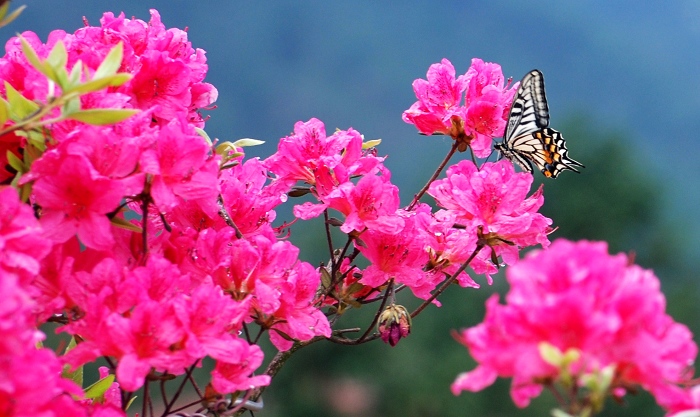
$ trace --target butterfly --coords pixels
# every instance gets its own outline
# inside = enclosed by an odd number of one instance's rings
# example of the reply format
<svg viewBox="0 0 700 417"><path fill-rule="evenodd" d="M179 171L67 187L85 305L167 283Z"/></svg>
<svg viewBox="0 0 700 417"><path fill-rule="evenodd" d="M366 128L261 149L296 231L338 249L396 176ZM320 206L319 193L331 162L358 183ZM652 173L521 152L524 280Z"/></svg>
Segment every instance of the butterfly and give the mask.
<svg viewBox="0 0 700 417"><path fill-rule="evenodd" d="M516 96L511 106L503 142L495 145L495 149L499 151L501 155L516 163L525 171L532 172L532 162L546 177L555 178L564 170L579 172L574 166L584 167L581 163L569 158L564 138L559 131L549 128L549 112L545 94L543 75L539 70L531 70L522 80Z"/></svg>

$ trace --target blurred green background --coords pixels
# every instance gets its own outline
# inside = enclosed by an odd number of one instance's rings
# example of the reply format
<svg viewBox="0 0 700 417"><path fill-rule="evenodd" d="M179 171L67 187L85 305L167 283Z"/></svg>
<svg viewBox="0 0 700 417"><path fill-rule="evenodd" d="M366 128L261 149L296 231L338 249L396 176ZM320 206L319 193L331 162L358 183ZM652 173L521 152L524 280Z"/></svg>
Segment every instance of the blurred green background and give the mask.
<svg viewBox="0 0 700 417"><path fill-rule="evenodd" d="M103 12L110 11L149 20L148 8L158 8L166 27L186 27L194 46L206 50L210 68L207 80L219 89L219 101L207 124L208 135L224 140L251 137L268 141L264 146L249 150L249 156L265 157L275 151L277 139L290 133L296 121L317 117L325 122L328 131L353 127L369 138L383 138L378 153L385 155L405 205L422 185L450 147L448 138L418 136L413 127L402 122L400 114L415 101L411 81L424 77L429 65L446 57L464 74L473 56L502 65L505 76L517 80L534 67L544 72L553 125L565 135L571 156L587 166L580 175L566 173L556 180L546 180L544 213L560 228L552 237L607 240L612 252L635 251L637 264L654 269L662 281L670 314L700 335L697 276L700 190L698 183L700 77L700 3L692 0L636 2L476 1L336 2L307 2L88 0L27 1L28 9L2 34L5 40L16 32L32 29L44 39L52 28L72 32L82 26L82 16L95 26ZM348 347L321 342L295 353L266 392L264 416L544 416L554 404L550 395L544 394L525 410L515 409L508 394L509 381L501 381L481 393L452 396L448 387L458 373L474 368L466 350L452 339L450 332L482 321L484 300L494 292L508 291L500 275L493 286L474 289L451 288L442 296L443 308L431 308L415 321L411 336L393 348L378 342ZM320 223L293 228L292 241L302 248L302 258L314 264L325 260L327 251L321 247ZM663 414L648 395L636 395L624 405L608 405L605 416L659 416ZM366 323L373 312L359 310L358 320ZM290 210L280 210L278 220L291 220ZM402 293L406 307L418 304Z"/></svg>

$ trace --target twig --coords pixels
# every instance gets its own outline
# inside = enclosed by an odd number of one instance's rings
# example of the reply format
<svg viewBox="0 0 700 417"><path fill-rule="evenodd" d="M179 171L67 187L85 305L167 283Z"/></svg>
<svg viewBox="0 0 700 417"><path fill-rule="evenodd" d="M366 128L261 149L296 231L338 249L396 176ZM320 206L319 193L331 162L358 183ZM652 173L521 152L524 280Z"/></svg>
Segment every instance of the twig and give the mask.
<svg viewBox="0 0 700 417"><path fill-rule="evenodd" d="M415 195L413 200L409 206L408 205L407 211L411 211L416 205L420 199L425 193L434 180L438 177L446 165L457 150L458 146L458 142L454 141L451 149L428 181L422 189Z"/></svg>

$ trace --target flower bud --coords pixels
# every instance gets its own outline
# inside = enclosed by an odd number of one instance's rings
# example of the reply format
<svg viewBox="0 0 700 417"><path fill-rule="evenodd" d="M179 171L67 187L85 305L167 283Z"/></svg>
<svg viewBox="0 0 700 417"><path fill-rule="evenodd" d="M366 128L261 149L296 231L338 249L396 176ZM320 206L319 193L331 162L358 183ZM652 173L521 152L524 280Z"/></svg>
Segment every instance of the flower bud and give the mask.
<svg viewBox="0 0 700 417"><path fill-rule="evenodd" d="M385 343L389 343L392 347L396 345L401 338L408 336L411 326L411 318L406 308L400 305L396 305L392 303L380 314L377 326L381 337Z"/></svg>

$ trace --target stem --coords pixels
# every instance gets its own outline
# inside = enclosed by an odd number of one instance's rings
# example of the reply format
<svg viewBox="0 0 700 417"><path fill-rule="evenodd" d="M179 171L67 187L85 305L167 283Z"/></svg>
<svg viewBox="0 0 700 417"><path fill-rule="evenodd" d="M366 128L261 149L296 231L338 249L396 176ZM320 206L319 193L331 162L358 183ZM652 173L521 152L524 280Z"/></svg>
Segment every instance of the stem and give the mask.
<svg viewBox="0 0 700 417"><path fill-rule="evenodd" d="M416 205L420 199L425 193L434 180L439 176L441 172L454 154L457 150L458 146L458 142L454 141L451 149L436 170L428 181L422 189L415 195L413 200L409 206L408 205L407 211L411 211Z"/></svg>
<svg viewBox="0 0 700 417"><path fill-rule="evenodd" d="M303 347L307 346L320 340L327 339L322 336L317 336L305 342L297 342L287 351L277 353L268 365L264 373L273 379L292 354ZM250 397L251 401L257 401L261 396L267 387L263 386L255 389ZM236 415L241 415L245 410L243 409L238 411Z"/></svg>
<svg viewBox="0 0 700 417"><path fill-rule="evenodd" d="M233 228L235 232L236 237L240 240L243 236L240 230L233 221L230 215L226 209L224 205L223 197L220 193L217 199L217 201L219 207L219 211L218 213L229 227Z"/></svg>
<svg viewBox="0 0 700 417"><path fill-rule="evenodd" d="M149 401L149 381L147 378L144 385L144 397L142 405L142 411L141 416L146 417L147 406Z"/></svg>
<svg viewBox="0 0 700 417"><path fill-rule="evenodd" d="M186 373L187 377L183 378L183 380L170 402L167 404L163 413L163 416L168 415L172 407L178 398L184 388L184 387L187 382L189 377L193 371L197 363L196 363L188 369Z"/></svg>
<svg viewBox="0 0 700 417"><path fill-rule="evenodd" d="M470 256L451 277L446 280L433 294L430 298L426 300L411 314L411 318L414 318L443 292L444 292L447 287L449 287L466 268L484 246L484 244L477 244L477 246L473 252Z"/></svg>
<svg viewBox="0 0 700 417"><path fill-rule="evenodd" d="M376 325L379 317L383 311L390 294L392 298L393 303L393 277L389 282L388 286L381 304L378 309L373 320L365 332L361 337L356 340L356 344L360 344L364 342L367 338L369 334Z"/></svg>
<svg viewBox="0 0 700 417"><path fill-rule="evenodd" d="M327 209L323 211L324 217L324 225L326 233L326 237L330 254L331 266L331 277L333 277L335 273L336 269L336 262L334 254L333 245L330 227L329 220L328 211Z"/></svg>

